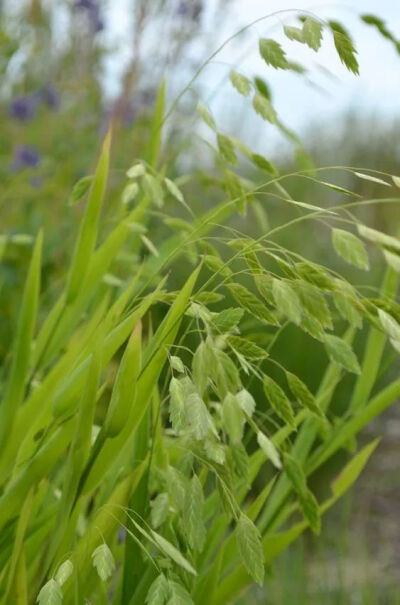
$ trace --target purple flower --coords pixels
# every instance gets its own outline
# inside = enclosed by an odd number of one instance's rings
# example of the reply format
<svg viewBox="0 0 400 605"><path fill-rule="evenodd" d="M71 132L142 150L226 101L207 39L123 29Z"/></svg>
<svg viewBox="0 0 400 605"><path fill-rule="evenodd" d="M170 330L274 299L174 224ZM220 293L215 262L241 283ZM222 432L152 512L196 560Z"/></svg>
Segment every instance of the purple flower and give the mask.
<svg viewBox="0 0 400 605"><path fill-rule="evenodd" d="M15 148L13 163L12 163L10 167L12 171L17 171L26 168L35 168L39 166L41 159L40 155L36 147L27 145L22 145Z"/></svg>
<svg viewBox="0 0 400 605"><path fill-rule="evenodd" d="M130 103L129 105L123 108L122 119L122 121L123 125L127 127L132 125L134 122L137 116L139 107L134 103Z"/></svg>
<svg viewBox="0 0 400 605"><path fill-rule="evenodd" d="M104 29L104 23L101 17L100 12L100 8L95 0L76 0L74 6L75 9L85 11L87 15L92 28L96 33Z"/></svg>
<svg viewBox="0 0 400 605"><path fill-rule="evenodd" d="M190 1L186 0L182 0L179 4L177 10L177 15L185 18L186 17L190 18L193 20L197 20L200 16L202 12L203 8L202 4L202 0L196 0Z"/></svg>
<svg viewBox="0 0 400 605"><path fill-rule="evenodd" d="M47 107L53 110L57 110L59 108L60 102L59 94L57 90L53 85L49 83L44 86L39 92L39 97Z"/></svg>
<svg viewBox="0 0 400 605"><path fill-rule="evenodd" d="M36 105L34 97L21 95L16 97L15 97L10 106L9 110L10 116L14 119L20 120L25 122L31 120L34 116Z"/></svg>
<svg viewBox="0 0 400 605"><path fill-rule="evenodd" d="M41 177L35 176L37 177L33 177L30 179L30 183L33 188L38 188L42 187L43 183L43 178Z"/></svg>

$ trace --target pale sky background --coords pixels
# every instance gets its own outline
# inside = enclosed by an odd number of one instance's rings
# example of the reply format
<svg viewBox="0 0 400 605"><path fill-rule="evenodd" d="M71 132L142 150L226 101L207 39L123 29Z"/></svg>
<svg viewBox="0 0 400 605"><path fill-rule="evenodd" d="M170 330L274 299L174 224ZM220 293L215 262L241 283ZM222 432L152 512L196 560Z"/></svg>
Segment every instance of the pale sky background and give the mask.
<svg viewBox="0 0 400 605"><path fill-rule="evenodd" d="M200 78L202 96L219 120L227 120L233 107L236 116L241 116L242 100L226 83L214 94L214 89L229 71L231 65L249 76L257 74L265 78L272 88L274 104L277 108L280 117L291 127L300 132L311 121L318 121L331 127L339 113L350 108L366 115L378 114L388 119L400 114L400 56L390 42L382 38L375 29L361 23L358 14L373 13L386 21L389 29L400 40L400 0L345 0L335 3L330 0L232 0L225 19L213 33L213 48L207 48L210 54L220 43L243 26L258 18L270 13L292 9L312 11L320 17L342 21L349 30L359 51L360 77L352 76L341 64L334 49L332 38L325 32L323 47L318 54L298 43L287 40L282 33L282 24L296 24L296 13L283 13L259 23L248 30L247 34L229 44L212 64L205 69ZM109 66L109 77L108 86L113 90L113 75L119 72L127 59L125 40L130 28L129 9L131 0L114 0L110 4L107 17L110 38L119 42L120 49ZM269 68L258 56L257 41L260 36L273 37L282 43L289 58L302 63L310 70L308 84L298 75ZM254 133L261 127L257 117L242 125ZM323 72L321 64L330 71L331 75ZM183 87L187 79L182 77L179 86ZM209 0L209 11L213 10L213 0ZM207 14L203 27L207 31Z"/></svg>

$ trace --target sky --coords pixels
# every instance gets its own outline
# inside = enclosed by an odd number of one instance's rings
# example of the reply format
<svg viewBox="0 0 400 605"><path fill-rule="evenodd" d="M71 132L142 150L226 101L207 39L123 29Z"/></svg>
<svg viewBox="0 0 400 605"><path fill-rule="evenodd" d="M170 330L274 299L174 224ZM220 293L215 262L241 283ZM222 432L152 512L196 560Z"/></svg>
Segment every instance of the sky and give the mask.
<svg viewBox="0 0 400 605"><path fill-rule="evenodd" d="M372 115L377 114L388 120L399 113L400 97L400 57L390 42L384 39L372 28L360 22L359 14L372 13L387 21L388 28L400 39L400 0L342 0L336 3L329 0L231 0L226 16L212 35L216 48L231 35L256 19L272 13L278 13L249 28L246 33L228 44L218 56L202 73L199 80L202 97L219 118L228 120L227 106L234 109L238 118L243 115L242 101L225 81L231 66L249 76L257 74L263 76L272 87L274 103L282 120L289 126L300 132L311 122L319 122L333 127L338 115L351 109L358 114ZM300 44L287 40L282 33L282 24L296 24L296 11L310 11L323 18L340 20L349 29L359 52L360 76L356 77L348 73L338 58L329 34L325 34L322 48L318 54ZM258 37L273 37L283 44L289 58L302 63L309 71L306 79L295 74L274 70L265 65L258 55L257 46ZM113 87L112 74L123 68L124 61L128 59L124 54L124 38L129 32L129 12L130 0L114 0L110 5L107 21L111 36L120 42L120 49L110 66L109 87ZM254 134L259 127L258 121L253 119L241 126ZM212 13L214 0L209 0L209 9ZM210 26L205 15L204 29Z"/></svg>

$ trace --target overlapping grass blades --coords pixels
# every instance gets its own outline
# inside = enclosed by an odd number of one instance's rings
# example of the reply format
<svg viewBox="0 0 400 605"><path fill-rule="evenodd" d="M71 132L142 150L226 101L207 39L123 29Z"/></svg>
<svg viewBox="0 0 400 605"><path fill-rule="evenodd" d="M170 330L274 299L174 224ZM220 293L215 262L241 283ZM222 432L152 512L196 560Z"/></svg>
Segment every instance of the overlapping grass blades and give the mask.
<svg viewBox="0 0 400 605"><path fill-rule="evenodd" d="M161 84L147 150L126 175L135 180L140 195L129 204L117 208L118 222L100 242L101 210L110 164L110 133L106 135L64 285L38 327L42 236L37 235L26 282L0 406L0 602L82 604L86 599L118 605L233 603L254 582L262 583L264 568L308 528L320 531L321 517L352 486L377 444L376 440L353 455L320 503L308 486L308 477L400 396L400 381L387 381L376 392L375 383L384 362L384 348L388 337L397 351L400 344L397 299L399 241L361 229L352 213L358 204L398 202L398 197L356 201L349 190L321 178L319 170L280 175L268 160L217 129L214 119L202 110L213 133L219 134L218 162L224 198L214 208L202 210L196 218L175 182L165 180L169 166L162 165L162 126L169 112L165 113L166 83ZM337 223L360 233L384 252L390 265L378 299L367 298L336 272L282 246L275 237L291 227L319 220L331 231L335 250L346 261L366 270L368 256L362 240L353 234L337 238ZM274 345L289 324L310 336L310 346L326 352L326 370L314 395L300 377L274 358ZM234 229L228 219L239 210L242 215L256 201L283 200L297 212L293 219L263 232L258 238ZM340 204L321 209L305 200L295 200L286 191L286 179L310 179L341 196ZM346 374L359 373L359 365L352 347L364 322L370 330L359 374L346 412L337 418L334 393ZM141 238L163 215L160 208L168 194L174 200L162 207L175 218L177 204L191 210L193 220L159 242ZM290 37L318 51L324 25L309 16ZM272 173L252 188L231 166L241 154L261 170ZM264 61L281 69L291 69L279 44L265 38L261 46ZM355 52L345 30L334 36L339 56L351 71L357 71ZM132 248L141 255L131 265L129 275L106 281L110 270L119 274L119 252ZM276 113L267 98L257 98L256 111L274 124ZM171 290L169 270L177 273L178 290ZM253 83L235 87L246 96L253 90ZM278 122L296 147L300 141Z"/></svg>

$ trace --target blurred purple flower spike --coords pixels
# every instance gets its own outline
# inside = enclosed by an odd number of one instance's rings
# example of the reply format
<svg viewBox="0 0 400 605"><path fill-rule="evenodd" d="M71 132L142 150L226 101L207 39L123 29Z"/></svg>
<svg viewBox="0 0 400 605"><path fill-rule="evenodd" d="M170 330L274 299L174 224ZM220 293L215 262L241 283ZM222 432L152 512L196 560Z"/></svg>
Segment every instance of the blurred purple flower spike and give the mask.
<svg viewBox="0 0 400 605"><path fill-rule="evenodd" d="M33 119L35 113L36 105L35 99L31 96L24 95L20 95L15 97L11 103L9 110L9 113L12 118L21 121L26 122Z"/></svg>
<svg viewBox="0 0 400 605"><path fill-rule="evenodd" d="M98 4L95 0L76 0L74 6L75 9L85 11L89 19L91 25L95 33L102 31L104 28L104 23L101 17L100 12L100 8Z"/></svg>
<svg viewBox="0 0 400 605"><path fill-rule="evenodd" d="M202 0L182 0L179 4L177 10L177 15L184 18L187 17L193 20L197 20L200 16L202 12L203 8L203 4Z"/></svg>
<svg viewBox="0 0 400 605"><path fill-rule="evenodd" d="M43 184L43 178L41 177L36 176L31 178L30 181L31 186L36 189L41 188Z"/></svg>
<svg viewBox="0 0 400 605"><path fill-rule="evenodd" d="M60 107L60 99L59 94L55 86L49 83L42 88L39 93L42 101L46 104L49 109L56 110Z"/></svg>
<svg viewBox="0 0 400 605"><path fill-rule="evenodd" d="M35 168L39 166L41 159L41 157L36 147L25 145L17 146L14 153L14 158L10 168L13 171L17 171L26 168Z"/></svg>

